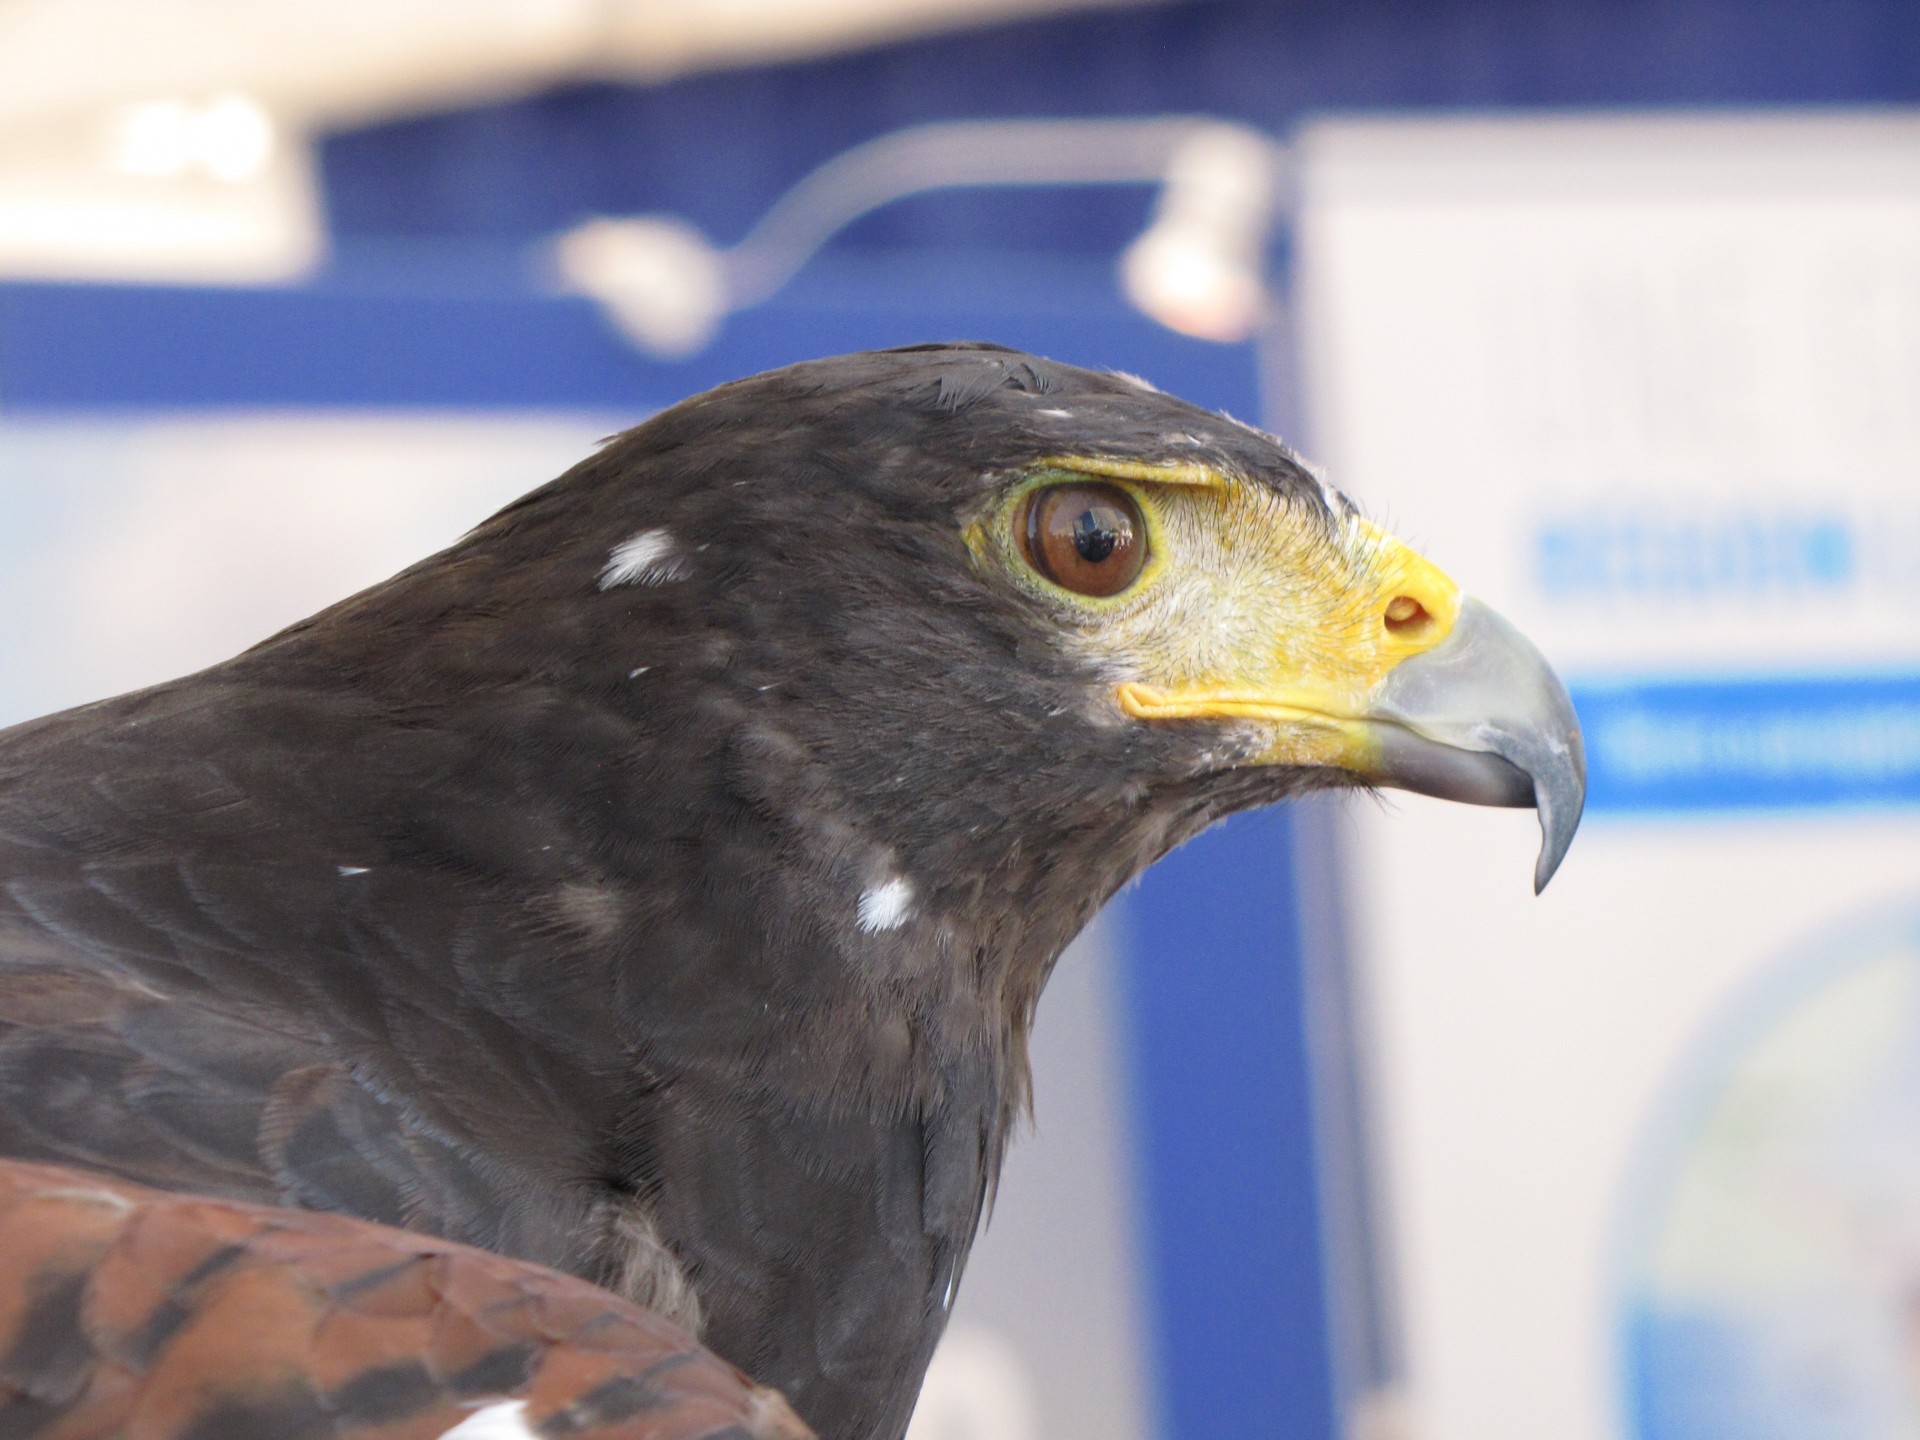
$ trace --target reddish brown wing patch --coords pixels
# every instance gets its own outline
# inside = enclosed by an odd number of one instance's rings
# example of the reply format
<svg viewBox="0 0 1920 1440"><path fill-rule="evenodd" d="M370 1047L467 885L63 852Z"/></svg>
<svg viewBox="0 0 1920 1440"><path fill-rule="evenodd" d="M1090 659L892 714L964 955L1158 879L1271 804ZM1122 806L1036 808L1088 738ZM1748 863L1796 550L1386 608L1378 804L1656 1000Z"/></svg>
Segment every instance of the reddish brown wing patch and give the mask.
<svg viewBox="0 0 1920 1440"><path fill-rule="evenodd" d="M164 1193L59 1167L0 1160L0 1433L42 1440L433 1440L491 1406L505 1405L528 1435L559 1440L810 1440L810 1434L775 1393L760 1389L672 1325L580 1280L444 1241L340 1217Z"/></svg>

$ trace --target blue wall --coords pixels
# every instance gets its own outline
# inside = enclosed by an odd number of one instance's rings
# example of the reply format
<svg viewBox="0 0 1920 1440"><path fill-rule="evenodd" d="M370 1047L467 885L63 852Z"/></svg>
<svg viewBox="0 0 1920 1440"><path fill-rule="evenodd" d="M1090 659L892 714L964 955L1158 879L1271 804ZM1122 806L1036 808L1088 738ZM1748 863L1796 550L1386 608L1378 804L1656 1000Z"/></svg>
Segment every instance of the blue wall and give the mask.
<svg viewBox="0 0 1920 1440"><path fill-rule="evenodd" d="M1172 853L1147 875L1124 909L1130 1025L1149 1293L1164 1440L1265 1437L1275 1440L1331 1440L1339 1434L1329 1342L1302 977L1303 934L1294 815L1280 807L1240 816Z"/></svg>
<svg viewBox="0 0 1920 1440"><path fill-rule="evenodd" d="M1920 101L1920 5L1910 0L1217 0L1116 9L937 37L809 63L702 74L651 88L577 85L519 101L333 136L325 150L328 202L341 239L370 246L435 236L512 242L559 229L591 214L666 210L689 218L721 243L736 240L791 183L845 147L909 123L955 118L1207 112L1286 132L1304 117L1338 110L1901 103ZM846 238L850 246L1073 252L1108 257L1139 228L1149 199L1142 191L1090 195L961 193L905 201L861 223Z"/></svg>
<svg viewBox="0 0 1920 1440"><path fill-rule="evenodd" d="M553 297L523 272L472 249L413 263L343 263L312 286L260 289L0 283L0 405L7 409L244 406L630 407L636 416L720 382L793 361L859 349L940 339L992 339L1091 367L1134 370L1211 406L1253 417L1259 405L1250 351L1184 337L1145 320L1117 296L1108 265L1056 259L1011 275L991 266L898 267L849 262L818 265L771 303L732 318L715 346L685 362L660 362L634 352L588 300Z"/></svg>

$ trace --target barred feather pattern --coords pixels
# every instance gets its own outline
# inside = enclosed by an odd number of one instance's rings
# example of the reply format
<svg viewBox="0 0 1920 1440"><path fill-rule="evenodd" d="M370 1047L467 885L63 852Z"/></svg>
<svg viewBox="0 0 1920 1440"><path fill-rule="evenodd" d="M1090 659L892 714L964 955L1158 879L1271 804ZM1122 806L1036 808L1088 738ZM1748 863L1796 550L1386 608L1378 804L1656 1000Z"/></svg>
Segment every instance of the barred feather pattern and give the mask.
<svg viewBox="0 0 1920 1440"><path fill-rule="evenodd" d="M560 1440L808 1440L811 1434L775 1392L760 1388L664 1319L573 1277L431 1237L337 1216L157 1191L65 1167L0 1161L0 1433L51 1440L120 1436L157 1440L435 1440L452 1432Z"/></svg>

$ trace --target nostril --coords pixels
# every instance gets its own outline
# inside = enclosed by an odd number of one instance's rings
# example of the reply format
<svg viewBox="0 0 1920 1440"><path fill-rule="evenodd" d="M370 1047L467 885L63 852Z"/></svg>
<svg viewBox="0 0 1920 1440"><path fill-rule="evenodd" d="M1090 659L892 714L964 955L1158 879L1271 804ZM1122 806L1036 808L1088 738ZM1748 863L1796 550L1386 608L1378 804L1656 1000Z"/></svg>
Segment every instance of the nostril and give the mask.
<svg viewBox="0 0 1920 1440"><path fill-rule="evenodd" d="M1384 621L1387 629L1391 632L1402 635L1417 631L1430 619L1429 613L1420 602L1409 596L1401 595L1393 598L1386 607Z"/></svg>

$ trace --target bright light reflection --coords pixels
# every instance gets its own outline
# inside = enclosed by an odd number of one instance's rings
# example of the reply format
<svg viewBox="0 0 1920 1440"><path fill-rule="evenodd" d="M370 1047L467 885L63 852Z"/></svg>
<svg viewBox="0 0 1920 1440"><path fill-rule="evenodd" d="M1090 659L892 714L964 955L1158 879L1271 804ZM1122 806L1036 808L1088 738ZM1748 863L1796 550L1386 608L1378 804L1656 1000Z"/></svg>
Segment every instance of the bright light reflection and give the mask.
<svg viewBox="0 0 1920 1440"><path fill-rule="evenodd" d="M112 164L124 174L169 179L197 173L228 183L239 183L258 175L272 158L276 137L272 118L258 102L242 94L221 95L197 107L175 99L131 105L119 113L112 128Z"/></svg>
<svg viewBox="0 0 1920 1440"><path fill-rule="evenodd" d="M188 166L191 154L189 135L192 116L188 107L178 102L167 101L134 105L121 112L116 126L114 162L117 168L128 174L168 178L182 174Z"/></svg>
<svg viewBox="0 0 1920 1440"><path fill-rule="evenodd" d="M1229 253L1218 237L1181 227L1157 225L1136 241L1123 256L1120 269L1123 290L1136 307L1171 328L1190 335L1225 342L1243 341L1255 331L1265 302L1265 288L1258 273L1243 256Z"/></svg>
<svg viewBox="0 0 1920 1440"><path fill-rule="evenodd" d="M256 102L240 94L217 97L193 118L190 129L193 151L201 166L215 179L236 183L260 172L271 157L274 144L274 126L269 114Z"/></svg>

